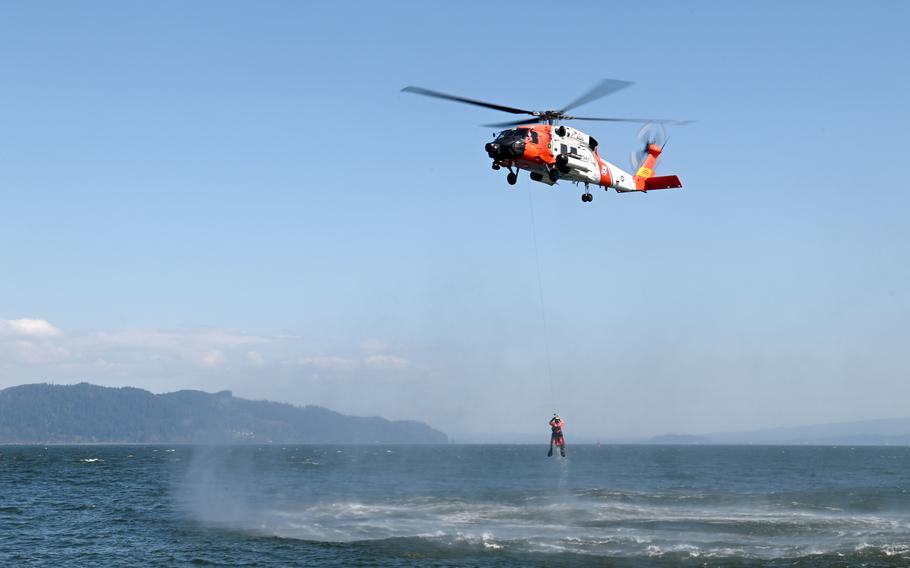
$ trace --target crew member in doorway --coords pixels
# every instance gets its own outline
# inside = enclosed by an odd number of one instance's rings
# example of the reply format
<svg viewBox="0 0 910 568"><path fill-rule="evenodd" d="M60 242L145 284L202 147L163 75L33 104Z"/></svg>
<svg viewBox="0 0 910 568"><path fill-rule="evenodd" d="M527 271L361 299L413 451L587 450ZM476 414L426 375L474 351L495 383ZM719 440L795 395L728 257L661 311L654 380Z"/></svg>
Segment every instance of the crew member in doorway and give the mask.
<svg viewBox="0 0 910 568"><path fill-rule="evenodd" d="M560 456L565 457L565 444L562 429L564 425L564 422L558 414L554 414L553 418L548 422L551 429L550 449L549 447L548 457L553 456L553 446L555 445L560 448Z"/></svg>

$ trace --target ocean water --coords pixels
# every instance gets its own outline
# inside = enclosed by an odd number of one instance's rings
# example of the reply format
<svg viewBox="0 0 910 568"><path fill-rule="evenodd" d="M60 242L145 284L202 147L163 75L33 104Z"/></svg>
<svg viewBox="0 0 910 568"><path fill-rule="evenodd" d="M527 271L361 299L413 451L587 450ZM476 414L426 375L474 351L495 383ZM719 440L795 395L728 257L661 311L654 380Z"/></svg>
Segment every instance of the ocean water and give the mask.
<svg viewBox="0 0 910 568"><path fill-rule="evenodd" d="M0 446L0 566L726 566L910 566L910 447L867 447L570 446L567 459L546 458L546 445L534 446L299 446L275 447L101 446Z"/></svg>

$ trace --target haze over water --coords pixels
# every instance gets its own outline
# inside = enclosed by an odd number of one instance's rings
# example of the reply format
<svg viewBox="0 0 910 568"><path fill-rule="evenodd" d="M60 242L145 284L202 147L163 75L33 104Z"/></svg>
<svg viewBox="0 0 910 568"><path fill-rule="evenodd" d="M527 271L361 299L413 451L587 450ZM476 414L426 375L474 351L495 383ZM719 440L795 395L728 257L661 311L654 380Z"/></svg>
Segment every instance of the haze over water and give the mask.
<svg viewBox="0 0 910 568"><path fill-rule="evenodd" d="M156 392L230 389L239 397L325 406L343 413L421 420L450 434L536 433L554 411L564 414L572 434L594 438L730 431L904 416L910 393L906 352L910 306L910 263L905 262L910 194L893 158L910 155L907 61L910 3L765 2L735 3L626 2L559 16L539 33L522 27L555 11L552 3L421 2L366 3L353 10L344 3L169 2L130 4L102 0L56 4L12 0L0 5L0 48L10 63L0 66L0 202L4 211L0 255L0 388L42 381L140 387ZM680 176L684 188L633 196L597 191L594 203L581 204L579 187L533 183L525 174L511 187L482 150L495 128L477 127L514 116L399 92L411 84L526 109L559 109L606 76L636 84L578 109L579 116L678 118L696 122L668 129L671 139L655 171ZM627 168L639 124L569 122L597 138L601 157ZM535 261L539 260L556 397L551 396ZM538 248L532 246L529 194L533 198ZM534 66L502 62L511 55Z"/></svg>
<svg viewBox="0 0 910 568"><path fill-rule="evenodd" d="M545 458L546 446L444 446L155 447L141 446L0 447L0 564L7 566L163 566L186 565L241 566L469 566L845 566L891 566L910 563L910 448L862 447L570 446L567 460Z"/></svg>

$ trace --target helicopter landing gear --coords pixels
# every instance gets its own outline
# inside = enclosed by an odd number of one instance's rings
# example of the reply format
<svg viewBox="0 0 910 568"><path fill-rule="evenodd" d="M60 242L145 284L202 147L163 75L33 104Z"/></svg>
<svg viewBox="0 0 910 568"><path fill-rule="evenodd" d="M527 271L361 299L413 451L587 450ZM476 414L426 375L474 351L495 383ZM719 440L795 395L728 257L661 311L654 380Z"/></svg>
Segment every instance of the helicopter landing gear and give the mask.
<svg viewBox="0 0 910 568"><path fill-rule="evenodd" d="M553 168L549 170L548 175L551 181L555 183L559 179L560 175L558 170L555 168Z"/></svg>
<svg viewBox="0 0 910 568"><path fill-rule="evenodd" d="M589 202L593 201L593 194L589 193L586 193L582 194L581 199L584 202Z"/></svg>
<svg viewBox="0 0 910 568"><path fill-rule="evenodd" d="M517 181L518 177L517 173L513 172L510 169L510 173L507 176L507 182L511 185L515 185Z"/></svg>
<svg viewBox="0 0 910 568"><path fill-rule="evenodd" d="M499 170L501 166L497 162L493 162L492 167L493 170Z"/></svg>

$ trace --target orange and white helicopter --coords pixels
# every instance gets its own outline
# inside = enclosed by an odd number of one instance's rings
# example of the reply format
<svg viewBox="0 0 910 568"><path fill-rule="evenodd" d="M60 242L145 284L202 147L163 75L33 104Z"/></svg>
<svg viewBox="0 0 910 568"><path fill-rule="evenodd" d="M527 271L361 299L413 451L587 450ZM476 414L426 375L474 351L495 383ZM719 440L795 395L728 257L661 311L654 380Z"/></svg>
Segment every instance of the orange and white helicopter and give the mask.
<svg viewBox="0 0 910 568"><path fill-rule="evenodd" d="M618 193L639 192L683 187L677 175L654 176L654 168L666 142L665 124L684 124L690 121L656 119L580 117L567 115L568 111L630 86L630 82L604 78L587 92L559 110L535 111L500 105L412 86L406 87L401 91L483 107L515 114L526 114L535 118L487 125L486 126L507 129L498 133L492 142L486 144L485 149L491 159L493 170L508 169L507 181L511 186L517 182L518 170L529 170L531 180L551 185L561 179L584 184L583 203L594 200L589 188L591 184L601 186L606 190L613 187ZM637 169L634 175L601 158L597 150L598 142L586 133L558 123L568 120L645 123L638 136L644 147L631 155L632 169Z"/></svg>

